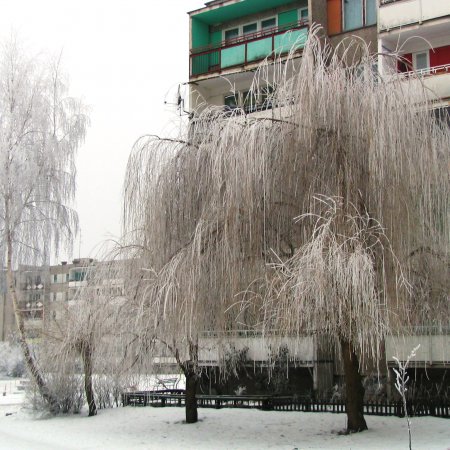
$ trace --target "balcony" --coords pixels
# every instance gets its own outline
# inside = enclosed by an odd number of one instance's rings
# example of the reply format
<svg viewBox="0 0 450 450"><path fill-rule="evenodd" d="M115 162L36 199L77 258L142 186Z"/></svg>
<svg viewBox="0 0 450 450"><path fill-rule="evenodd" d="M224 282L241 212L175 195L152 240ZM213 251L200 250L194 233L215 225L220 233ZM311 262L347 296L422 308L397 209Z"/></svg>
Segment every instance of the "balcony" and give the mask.
<svg viewBox="0 0 450 450"><path fill-rule="evenodd" d="M69 281L69 288L72 289L76 289L87 286L87 280L72 280L74 281Z"/></svg>
<svg viewBox="0 0 450 450"><path fill-rule="evenodd" d="M423 83L423 84L427 90L430 100L434 101L438 101L441 99L445 99L450 97L450 64L446 64L419 70L406 72L401 75L405 80L409 80L412 75L415 77L420 76L412 80L415 83Z"/></svg>
<svg viewBox="0 0 450 450"><path fill-rule="evenodd" d="M431 327L418 327L413 334L405 336L390 336L386 338L386 356L389 365L395 365L394 356L405 362L413 348L420 344L419 348L416 352L416 356L412 362L418 367L432 365L450 365L450 328L439 329Z"/></svg>
<svg viewBox="0 0 450 450"><path fill-rule="evenodd" d="M220 359L224 357L222 345L224 343L237 351L247 350L247 357L249 362L263 362L269 360L272 350L283 346L289 350L289 359L295 359L297 366L313 367L315 359L316 349L314 337L310 336L300 337L264 337L259 333L250 333L242 332L229 335L218 335L214 333L205 333L199 340L199 362L201 365L218 364Z"/></svg>
<svg viewBox="0 0 450 450"><path fill-rule="evenodd" d="M445 16L450 15L450 2L441 0L381 0L379 11L379 31L388 31L397 28L417 24L421 25L422 23L441 18L446 21Z"/></svg>
<svg viewBox="0 0 450 450"><path fill-rule="evenodd" d="M243 66L260 61L269 56L276 57L288 53L291 49L298 50L303 48L307 39L309 22L305 18L293 23L256 32L223 41L218 44L192 49L190 57L190 78L215 73L220 73L224 70L238 66Z"/></svg>

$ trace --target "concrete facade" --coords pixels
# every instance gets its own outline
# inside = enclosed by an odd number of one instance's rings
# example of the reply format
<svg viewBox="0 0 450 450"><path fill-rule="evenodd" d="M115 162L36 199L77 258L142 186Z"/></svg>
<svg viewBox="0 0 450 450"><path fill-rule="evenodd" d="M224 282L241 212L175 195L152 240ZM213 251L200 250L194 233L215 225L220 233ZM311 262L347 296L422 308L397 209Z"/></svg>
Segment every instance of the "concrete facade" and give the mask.
<svg viewBox="0 0 450 450"><path fill-rule="evenodd" d="M424 83L428 90L430 100L434 102L435 107L446 108L450 107L450 2L438 0L412 0L404 1L381 0L379 11L378 30L378 44L380 53L395 53L404 58L404 64L398 65L397 69L404 73L405 78L408 78L408 74L413 72L420 75L420 82ZM391 59L381 57L379 66L382 72L394 69Z"/></svg>

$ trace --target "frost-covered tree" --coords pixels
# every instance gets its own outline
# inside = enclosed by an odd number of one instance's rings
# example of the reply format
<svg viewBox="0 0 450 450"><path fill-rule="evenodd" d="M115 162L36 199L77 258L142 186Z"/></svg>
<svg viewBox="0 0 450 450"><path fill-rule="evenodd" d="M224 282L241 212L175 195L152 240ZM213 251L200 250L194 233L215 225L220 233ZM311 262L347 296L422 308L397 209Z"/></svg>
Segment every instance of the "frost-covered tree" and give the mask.
<svg viewBox="0 0 450 450"><path fill-rule="evenodd" d="M20 264L30 264L43 263L52 250L57 253L61 245L70 246L77 224L77 214L69 206L75 194L75 153L85 137L88 120L85 107L80 100L68 96L67 79L61 71L59 60L47 61L40 57L28 55L15 39L2 45L0 57L0 231L3 248L2 261L7 270L8 295L14 306L16 322L27 367L42 396L52 410L57 410L57 403L51 394L37 365L26 339L23 317L20 313L13 271Z"/></svg>
<svg viewBox="0 0 450 450"><path fill-rule="evenodd" d="M203 331L214 331L219 336L241 328L260 331L267 337L285 335L301 337L309 333L333 339L341 352L347 384L347 430L351 432L367 429L362 410L364 390L361 381L361 366L370 359L377 359L387 328L408 322L414 286L403 281L410 276L410 254L419 248L437 249L448 256L449 182L448 175L450 131L438 125L431 114L428 93L419 79L404 80L395 74L383 79L373 72L374 60L364 46L359 49L360 60L349 63L346 56L353 52L342 47L336 52L318 40L313 29L301 59L264 64L253 79L252 98L261 98L274 89L266 104L274 108L255 115L213 107L194 115L186 135L174 140L148 137L138 140L129 161L125 186L125 229L140 252L140 268L135 277L140 280L138 327L145 336L161 339L173 350L187 376L195 380L198 347Z"/></svg>
<svg viewBox="0 0 450 450"><path fill-rule="evenodd" d="M94 261L86 268L87 272L84 285L78 289L69 306L59 313L59 318L48 325L44 347L51 350L52 358L41 361L44 367L61 377L65 376L68 367L74 367L78 365L83 373L84 389L89 416L95 416L98 409L118 404L120 394L130 382L140 365L138 364L140 357L135 351L138 334L134 328L134 310L132 297L128 302L124 295L125 279L134 261L122 261L114 259L114 252L107 255L113 259L106 261ZM73 387L68 383L69 390Z"/></svg>

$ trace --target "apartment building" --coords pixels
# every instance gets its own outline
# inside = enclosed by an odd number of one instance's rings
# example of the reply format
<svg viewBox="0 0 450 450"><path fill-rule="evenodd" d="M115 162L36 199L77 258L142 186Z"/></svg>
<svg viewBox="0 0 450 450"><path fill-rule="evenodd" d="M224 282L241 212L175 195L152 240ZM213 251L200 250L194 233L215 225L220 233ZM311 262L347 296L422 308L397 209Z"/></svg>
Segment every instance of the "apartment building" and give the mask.
<svg viewBox="0 0 450 450"><path fill-rule="evenodd" d="M43 326L48 329L52 327L52 324L60 322L65 316L65 312L73 303L76 295L79 289L87 285L90 267L91 269L97 262L91 258L76 258L70 263L63 261L58 265L53 265L49 267L49 291L46 315L46 322Z"/></svg>
<svg viewBox="0 0 450 450"><path fill-rule="evenodd" d="M395 64L395 70L402 73L406 80L412 72L417 73L428 90L430 99L433 103L435 108L448 108L450 104L450 2L439 0L380 0L378 28L379 53L397 52L404 58L400 61L393 61L388 58L381 58L380 69L385 71L388 66Z"/></svg>
<svg viewBox="0 0 450 450"><path fill-rule="evenodd" d="M88 269L96 262L90 258L78 258L69 263L65 261L58 265L42 266L21 265L15 272L15 280L20 312L23 318L25 329L28 339L39 339L44 331L49 330L52 323L62 318L66 309L72 304L78 289L86 284ZM8 340L15 333L16 329L13 307L7 296L6 283L3 271L2 273L3 279L0 283L1 294L0 317L0 340Z"/></svg>
<svg viewBox="0 0 450 450"><path fill-rule="evenodd" d="M379 53L378 70L382 77L392 71L400 72L408 83L413 72L420 77L413 82L424 83L429 92L430 103L439 118L450 123L449 107L450 103L450 2L438 0L214 0L189 13L190 26L189 49L190 110L196 112L207 106L229 109L240 108L247 114L257 114L272 107L267 100L272 89L268 84L256 98L249 93L255 70L264 59L286 58L288 52L293 51L295 60L301 58L303 47L313 24L321 24L320 37L336 48L346 38L356 37L363 39L373 53ZM415 362L415 368L436 369L430 379L442 377L442 370L450 366L450 322L448 327L438 329L428 324L418 327L416 335L407 338L389 337L385 344L386 367L393 367L395 355L404 361L415 345L421 344ZM300 367L312 373L311 389L326 391L333 382L333 378L340 370L336 355L323 351L320 340L308 336L296 342L287 339L285 345ZM271 352L271 341L256 335L244 335L231 338L233 351L246 350L249 360L263 364ZM219 354L217 343L222 337L209 332L203 339L199 362L205 366L214 366L223 355ZM402 59L398 61L391 54L399 54Z"/></svg>
<svg viewBox="0 0 450 450"><path fill-rule="evenodd" d="M295 57L300 57L312 23L321 24L323 28L319 34L334 46L351 35L363 38L375 52L377 48L377 15L376 0L216 0L207 3L201 8L189 13L190 23L190 71L189 75L190 87L190 107L192 111L200 110L207 105L223 106L232 109L238 107L243 108L247 113L268 108L267 100L271 90L270 84L263 88L259 98L255 98L248 94L255 70L263 59L285 58L292 49Z"/></svg>

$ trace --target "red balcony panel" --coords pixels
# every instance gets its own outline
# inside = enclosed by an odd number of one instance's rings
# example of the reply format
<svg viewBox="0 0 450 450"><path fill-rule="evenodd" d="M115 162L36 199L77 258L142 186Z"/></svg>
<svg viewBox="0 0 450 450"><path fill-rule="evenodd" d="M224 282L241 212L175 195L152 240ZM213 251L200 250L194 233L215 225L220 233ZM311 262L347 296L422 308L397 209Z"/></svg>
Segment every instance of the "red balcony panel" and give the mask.
<svg viewBox="0 0 450 450"><path fill-rule="evenodd" d="M440 47L433 49L435 50L430 50L430 66L433 67L442 66L450 64L450 45L442 47Z"/></svg>

